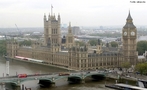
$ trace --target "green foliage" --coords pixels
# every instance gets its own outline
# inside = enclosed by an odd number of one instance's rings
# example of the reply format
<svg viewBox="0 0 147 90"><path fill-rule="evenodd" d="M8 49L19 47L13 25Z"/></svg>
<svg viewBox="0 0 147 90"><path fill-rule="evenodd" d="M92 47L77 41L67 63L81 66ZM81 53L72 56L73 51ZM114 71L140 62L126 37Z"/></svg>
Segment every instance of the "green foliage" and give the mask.
<svg viewBox="0 0 147 90"><path fill-rule="evenodd" d="M123 62L121 65L122 68L130 68L131 66L132 65L128 62Z"/></svg>
<svg viewBox="0 0 147 90"><path fill-rule="evenodd" d="M31 40L25 40L20 42L19 43L20 47L22 45L31 46Z"/></svg>
<svg viewBox="0 0 147 90"><path fill-rule="evenodd" d="M86 44L82 41L75 41L76 44L79 44L79 46L84 46Z"/></svg>
<svg viewBox="0 0 147 90"><path fill-rule="evenodd" d="M118 47L118 43L114 41L112 41L111 44L112 47Z"/></svg>
<svg viewBox="0 0 147 90"><path fill-rule="evenodd" d="M147 72L147 63L140 63L136 65L135 70L136 71L140 72L141 74L145 74L146 76Z"/></svg>
<svg viewBox="0 0 147 90"><path fill-rule="evenodd" d="M6 53L6 40L0 40L0 56L7 54Z"/></svg>
<svg viewBox="0 0 147 90"><path fill-rule="evenodd" d="M143 54L147 49L147 41L139 41L137 44L137 50L139 55L143 55Z"/></svg>
<svg viewBox="0 0 147 90"><path fill-rule="evenodd" d="M97 39L91 39L93 40L89 40L90 45L92 46L97 45L98 41Z"/></svg>

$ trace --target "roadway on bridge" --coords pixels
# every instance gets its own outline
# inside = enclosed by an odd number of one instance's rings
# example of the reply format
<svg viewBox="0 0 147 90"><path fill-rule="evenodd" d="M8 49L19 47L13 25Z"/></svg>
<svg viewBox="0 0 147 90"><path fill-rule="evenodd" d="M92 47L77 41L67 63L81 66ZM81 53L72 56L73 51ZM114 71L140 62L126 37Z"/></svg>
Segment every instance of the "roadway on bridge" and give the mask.
<svg viewBox="0 0 147 90"><path fill-rule="evenodd" d="M23 80L35 80L49 78L53 78L62 77L64 76L60 76L59 73L54 73L50 74L41 74L29 75L25 78L19 78L16 76L0 77L0 82L6 82L10 81ZM69 75L65 76L67 77L74 76L80 76L90 74L94 75L92 74L104 74L104 71L86 71L84 72L73 72L75 73L70 72Z"/></svg>

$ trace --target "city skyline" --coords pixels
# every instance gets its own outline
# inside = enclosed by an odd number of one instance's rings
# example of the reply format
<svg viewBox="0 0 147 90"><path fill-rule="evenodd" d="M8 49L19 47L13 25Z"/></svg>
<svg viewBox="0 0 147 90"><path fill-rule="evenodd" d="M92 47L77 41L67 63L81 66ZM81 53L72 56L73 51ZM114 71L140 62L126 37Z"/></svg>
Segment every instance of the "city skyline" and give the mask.
<svg viewBox="0 0 147 90"><path fill-rule="evenodd" d="M15 23L19 27L43 27L43 17L45 13L48 18L49 12L51 15L51 4L53 7L53 14L55 14L56 18L59 13L61 17L61 24L68 24L70 21L72 26L102 26L125 25L126 19L128 15L129 9L135 25L147 25L147 13L143 13L147 11L147 4L147 0L144 0L139 3L138 4L136 0L133 1L129 0L122 1L124 0L109 0L105 1L101 0L79 0L81 1L75 0L37 0L39 1L33 0L20 0L22 1L16 0L6 0L4 1L0 1L0 14L1 12L0 23L1 23L0 28L8 28L15 27Z"/></svg>

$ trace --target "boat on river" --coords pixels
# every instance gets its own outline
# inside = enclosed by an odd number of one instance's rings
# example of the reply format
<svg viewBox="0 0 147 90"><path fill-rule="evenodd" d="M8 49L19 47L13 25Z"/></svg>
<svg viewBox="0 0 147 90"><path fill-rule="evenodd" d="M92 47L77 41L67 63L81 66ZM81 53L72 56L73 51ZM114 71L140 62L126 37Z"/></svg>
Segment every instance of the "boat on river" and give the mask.
<svg viewBox="0 0 147 90"><path fill-rule="evenodd" d="M135 86L126 84L118 83L120 84L109 85L105 85L105 87L112 88L118 90L147 90L146 88Z"/></svg>
<svg viewBox="0 0 147 90"><path fill-rule="evenodd" d="M139 88L140 87L147 88L147 80L140 80L139 78L138 83Z"/></svg>

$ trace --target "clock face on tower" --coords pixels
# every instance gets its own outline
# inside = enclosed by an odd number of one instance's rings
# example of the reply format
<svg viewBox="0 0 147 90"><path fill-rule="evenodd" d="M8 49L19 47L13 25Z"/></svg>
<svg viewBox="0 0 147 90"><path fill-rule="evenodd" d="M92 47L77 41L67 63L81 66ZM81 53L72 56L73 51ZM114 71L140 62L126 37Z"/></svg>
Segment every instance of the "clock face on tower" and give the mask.
<svg viewBox="0 0 147 90"><path fill-rule="evenodd" d="M132 31L131 34L131 36L135 36L135 32Z"/></svg>
<svg viewBox="0 0 147 90"><path fill-rule="evenodd" d="M124 36L127 36L127 32L124 32Z"/></svg>

